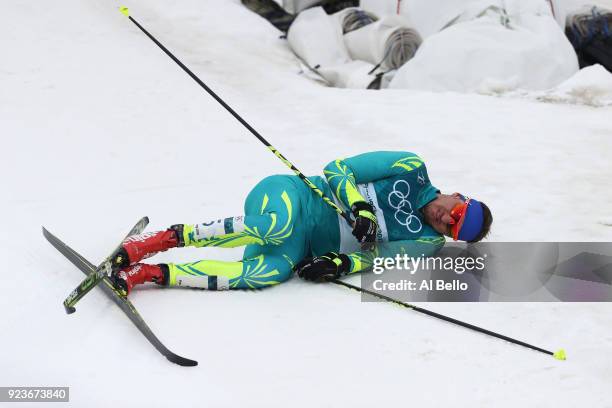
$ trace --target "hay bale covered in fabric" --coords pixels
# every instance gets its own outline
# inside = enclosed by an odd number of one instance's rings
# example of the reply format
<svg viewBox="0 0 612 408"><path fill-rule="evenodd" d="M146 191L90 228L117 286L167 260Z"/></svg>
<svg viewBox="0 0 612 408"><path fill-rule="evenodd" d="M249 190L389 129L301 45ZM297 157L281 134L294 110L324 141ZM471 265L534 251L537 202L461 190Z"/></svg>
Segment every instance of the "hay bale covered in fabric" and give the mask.
<svg viewBox="0 0 612 408"><path fill-rule="evenodd" d="M341 28L336 19L329 15L320 7L314 7L306 10L300 13L291 26L288 32L287 39L292 50L311 68L332 66L350 62L350 57L344 43Z"/></svg>
<svg viewBox="0 0 612 408"><path fill-rule="evenodd" d="M366 61L381 66L383 70L390 70L399 68L414 56L422 41L421 37L418 32L410 27L407 20L400 16L389 16L344 35L344 40L352 59Z"/></svg>
<svg viewBox="0 0 612 408"><path fill-rule="evenodd" d="M343 34L357 30L378 20L378 17L372 13L356 7L350 7L333 14L341 26Z"/></svg>
<svg viewBox="0 0 612 408"><path fill-rule="evenodd" d="M574 50L548 9L531 0L504 0L504 6L483 7L483 3L470 9L471 18L456 18L456 23L429 37L424 41L416 56L399 69L389 87L395 88L443 91L494 93L517 89L542 90L554 87L578 72L578 63Z"/></svg>
<svg viewBox="0 0 612 408"><path fill-rule="evenodd" d="M321 7L316 7L301 12L296 19L289 30L287 38L291 48L311 70L317 73L331 86L343 88L349 88L366 89L372 82L376 80L376 76L368 74L375 66L365 61L352 61L345 46L342 34L341 19L332 15L328 15Z"/></svg>

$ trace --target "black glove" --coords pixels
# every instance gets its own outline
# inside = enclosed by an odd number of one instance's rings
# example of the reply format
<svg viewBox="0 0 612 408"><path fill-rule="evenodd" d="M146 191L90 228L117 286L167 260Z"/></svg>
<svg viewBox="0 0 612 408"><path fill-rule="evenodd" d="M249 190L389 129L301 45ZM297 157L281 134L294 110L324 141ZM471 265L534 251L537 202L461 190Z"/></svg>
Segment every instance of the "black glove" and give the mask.
<svg viewBox="0 0 612 408"><path fill-rule="evenodd" d="M293 271L297 273L299 277L309 281L322 282L333 280L349 272L351 263L350 259L347 255L330 252L324 255L312 258L306 258L293 267Z"/></svg>
<svg viewBox="0 0 612 408"><path fill-rule="evenodd" d="M377 225L377 220L374 214L374 208L369 204L365 202L357 202L352 205L351 211L355 217L355 221L352 233L360 243L373 243L376 241Z"/></svg>

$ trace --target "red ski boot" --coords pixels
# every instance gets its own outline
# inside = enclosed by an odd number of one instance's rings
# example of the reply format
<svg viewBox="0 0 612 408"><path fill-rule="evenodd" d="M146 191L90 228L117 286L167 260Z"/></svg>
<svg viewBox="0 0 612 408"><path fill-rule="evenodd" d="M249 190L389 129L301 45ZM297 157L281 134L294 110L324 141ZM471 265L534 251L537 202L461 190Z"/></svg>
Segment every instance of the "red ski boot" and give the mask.
<svg viewBox="0 0 612 408"><path fill-rule="evenodd" d="M165 231L149 232L131 236L125 239L122 245L122 249L115 258L112 266L117 269L126 267L154 255L159 252L162 252L174 247L183 246L182 239L182 229L183 225L176 225Z"/></svg>
<svg viewBox="0 0 612 408"><path fill-rule="evenodd" d="M119 271L112 276L116 287L123 291L123 294L127 296L132 290L134 286L148 282L153 282L162 285L166 285L168 278L168 266L164 264L154 265L137 263Z"/></svg>

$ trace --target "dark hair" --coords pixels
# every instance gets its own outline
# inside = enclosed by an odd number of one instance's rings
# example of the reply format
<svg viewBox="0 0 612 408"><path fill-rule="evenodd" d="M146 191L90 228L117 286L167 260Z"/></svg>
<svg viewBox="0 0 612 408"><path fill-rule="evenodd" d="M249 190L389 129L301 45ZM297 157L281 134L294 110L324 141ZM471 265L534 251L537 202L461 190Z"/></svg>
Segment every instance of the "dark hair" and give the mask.
<svg viewBox="0 0 612 408"><path fill-rule="evenodd" d="M479 234L472 240L467 242L472 243L480 241L486 237L489 233L493 220L492 214L489 208L482 202L481 203L483 211L483 223L482 228Z"/></svg>

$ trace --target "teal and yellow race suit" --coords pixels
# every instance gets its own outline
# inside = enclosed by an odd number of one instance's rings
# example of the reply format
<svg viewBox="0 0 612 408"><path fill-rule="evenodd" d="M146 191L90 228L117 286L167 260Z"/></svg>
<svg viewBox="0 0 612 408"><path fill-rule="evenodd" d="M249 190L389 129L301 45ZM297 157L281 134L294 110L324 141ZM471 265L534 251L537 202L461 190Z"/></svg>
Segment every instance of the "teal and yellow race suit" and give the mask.
<svg viewBox="0 0 612 408"><path fill-rule="evenodd" d="M355 202L366 201L374 207L378 223L377 243L372 250L363 250L351 232L351 226L317 195L298 176L282 175L270 176L259 182L249 194L245 202L244 215L220 219L193 225L185 225L183 231L184 246L207 247L229 247L246 246L242 260L234 262L206 260L182 264L169 264L169 285L196 287L211 289L239 289L262 288L285 281L292 275L292 266L306 257L321 255L331 251L347 254L351 261L350 274L371 269L374 257L402 254L416 257L433 255L445 244L445 238L426 223L420 210L440 193L430 182L425 164L415 153L382 151L362 154L351 158L334 160L324 168L324 178L316 176L308 179L344 209L350 209Z"/></svg>

